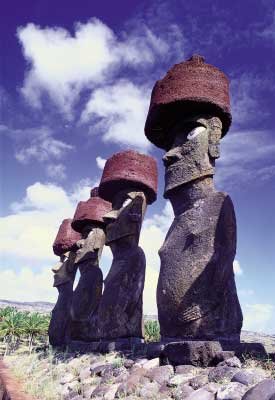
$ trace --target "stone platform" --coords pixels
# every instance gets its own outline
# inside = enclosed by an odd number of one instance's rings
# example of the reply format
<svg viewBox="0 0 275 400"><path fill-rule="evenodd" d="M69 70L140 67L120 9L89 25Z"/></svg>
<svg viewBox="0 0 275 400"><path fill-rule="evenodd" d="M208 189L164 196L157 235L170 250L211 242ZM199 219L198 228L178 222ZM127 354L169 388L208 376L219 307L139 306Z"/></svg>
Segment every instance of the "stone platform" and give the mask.
<svg viewBox="0 0 275 400"><path fill-rule="evenodd" d="M115 351L121 352L127 356L144 357L148 359L159 357L160 361L160 365L191 365L204 367L213 366L235 355L240 358L249 355L258 358L271 359L275 359L274 353L268 353L262 343L207 341L188 341L164 342L158 342L144 343L144 339L134 338L124 338L117 340L107 340L95 342L71 341L68 347L68 351L82 353L109 353Z"/></svg>

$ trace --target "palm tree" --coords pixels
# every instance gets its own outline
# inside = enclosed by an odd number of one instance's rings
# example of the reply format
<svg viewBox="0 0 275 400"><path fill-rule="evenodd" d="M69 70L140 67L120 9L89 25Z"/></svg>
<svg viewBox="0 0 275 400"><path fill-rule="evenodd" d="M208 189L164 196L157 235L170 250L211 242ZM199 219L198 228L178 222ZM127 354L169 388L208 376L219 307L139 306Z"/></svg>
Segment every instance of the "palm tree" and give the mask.
<svg viewBox="0 0 275 400"><path fill-rule="evenodd" d="M14 309L13 310L9 312L3 317L2 318L0 324L0 335L4 340L6 344L5 355L7 354L10 348L14 349L20 337L23 332L23 323L22 314Z"/></svg>
<svg viewBox="0 0 275 400"><path fill-rule="evenodd" d="M16 311L16 309L14 307L8 306L4 308L0 308L0 322L8 315L11 313Z"/></svg>
<svg viewBox="0 0 275 400"><path fill-rule="evenodd" d="M48 318L47 318L43 315L36 312L35 313L31 313L27 315L24 319L22 327L23 327L23 331L28 337L29 348L29 352L31 353L33 348L34 338L40 335L44 335L47 333L48 327Z"/></svg>

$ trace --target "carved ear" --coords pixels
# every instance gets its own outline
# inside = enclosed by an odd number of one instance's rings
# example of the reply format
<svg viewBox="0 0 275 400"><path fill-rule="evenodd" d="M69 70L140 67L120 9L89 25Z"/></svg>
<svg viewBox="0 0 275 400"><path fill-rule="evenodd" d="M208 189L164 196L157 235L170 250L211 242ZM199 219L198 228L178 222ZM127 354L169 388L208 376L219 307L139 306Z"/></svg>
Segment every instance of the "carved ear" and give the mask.
<svg viewBox="0 0 275 400"><path fill-rule="evenodd" d="M214 117L210 119L209 124L209 146L208 150L210 157L215 159L220 157L220 147L219 149L220 140L222 133L222 124L219 118L215 117Z"/></svg>
<svg viewBox="0 0 275 400"><path fill-rule="evenodd" d="M209 143L209 147L208 150L210 157L216 159L220 157L220 153L219 142L217 143Z"/></svg>

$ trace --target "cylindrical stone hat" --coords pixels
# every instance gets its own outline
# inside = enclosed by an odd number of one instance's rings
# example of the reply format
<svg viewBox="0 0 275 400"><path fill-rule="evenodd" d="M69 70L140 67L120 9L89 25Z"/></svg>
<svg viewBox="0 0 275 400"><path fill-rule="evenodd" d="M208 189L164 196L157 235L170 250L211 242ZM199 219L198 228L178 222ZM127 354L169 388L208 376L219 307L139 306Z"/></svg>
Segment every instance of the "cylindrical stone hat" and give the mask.
<svg viewBox="0 0 275 400"><path fill-rule="evenodd" d="M203 57L198 55L193 55L189 60L175 65L168 71L164 78L156 82L152 92L150 105L145 127L145 134L148 139L158 147L168 150L172 146L173 138L169 132L174 123L180 118L191 115L195 113L213 113L220 118L223 124L223 136L227 133L232 119L230 109L229 86L229 81L226 75L220 70L212 65L205 63Z"/></svg>
<svg viewBox="0 0 275 400"><path fill-rule="evenodd" d="M72 227L76 232L81 232L86 225L90 223L95 223L104 226L105 224L103 220L103 216L107 213L111 211L112 207L111 203L105 200L100 197L92 197L85 201L80 201L77 206L72 223Z"/></svg>
<svg viewBox="0 0 275 400"><path fill-rule="evenodd" d="M81 239L81 235L73 229L72 229L71 225L72 219L64 219L62 223L59 228L57 235L53 244L53 251L55 255L60 256L68 251L70 251L73 247L77 241Z"/></svg>
<svg viewBox="0 0 275 400"><path fill-rule="evenodd" d="M156 200L157 194L158 173L156 160L153 157L130 150L117 153L107 160L103 172L99 188L99 195L106 200L111 201L116 193L120 190L126 189L132 186L143 191L146 196L148 204L152 203Z"/></svg>

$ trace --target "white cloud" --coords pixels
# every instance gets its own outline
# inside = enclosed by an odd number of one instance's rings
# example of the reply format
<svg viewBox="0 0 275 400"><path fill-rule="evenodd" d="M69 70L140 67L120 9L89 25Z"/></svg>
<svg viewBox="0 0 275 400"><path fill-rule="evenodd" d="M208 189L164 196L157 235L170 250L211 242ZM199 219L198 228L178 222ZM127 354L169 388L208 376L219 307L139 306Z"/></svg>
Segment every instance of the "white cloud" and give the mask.
<svg viewBox="0 0 275 400"><path fill-rule="evenodd" d="M35 128L15 129L11 129L5 125L1 125L0 130L15 141L15 157L20 163L26 164L33 160L43 163L53 160L59 160L64 157L67 153L73 149L73 146L66 143L53 137L53 131L49 128L45 126Z"/></svg>
<svg viewBox="0 0 275 400"><path fill-rule="evenodd" d="M241 296L245 296L245 297L249 296L253 296L255 293L256 292L252 289L240 289L239 291L238 289L238 294Z"/></svg>
<svg viewBox="0 0 275 400"><path fill-rule="evenodd" d="M38 182L32 185L27 188L25 198L20 202L16 202L11 205L12 214L0 218L0 249L3 259L18 258L18 265L34 264L40 262L47 262L56 259L52 252L52 244L56 235L59 226L63 219L73 217L77 202L81 200L88 200L90 193L90 189L92 185L90 181L85 180L73 188L71 193L66 193L62 187L51 184L43 184Z"/></svg>
<svg viewBox="0 0 275 400"><path fill-rule="evenodd" d="M268 115L266 107L259 107L260 102L265 97L259 95L261 92L269 88L270 84L270 80L262 75L258 75L254 73L244 73L236 78L232 79L230 85L230 92L232 96L232 109L233 121L234 125L241 125L245 126L248 122L250 125L254 121L260 118L262 119Z"/></svg>
<svg viewBox="0 0 275 400"><path fill-rule="evenodd" d="M103 170L106 162L107 160L99 156L96 157L96 162L99 169Z"/></svg>
<svg viewBox="0 0 275 400"><path fill-rule="evenodd" d="M233 268L235 275L239 276L243 275L243 270L241 268L239 261L235 259L233 263Z"/></svg>
<svg viewBox="0 0 275 400"><path fill-rule="evenodd" d="M103 141L121 144L139 149L145 150L150 148L151 144L144 135L144 124L148 110L150 95L149 90L135 85L129 81L122 80L113 85L98 89L93 92L90 99L86 105L81 117L81 123L92 123L91 134L97 133L102 135Z"/></svg>
<svg viewBox="0 0 275 400"><path fill-rule="evenodd" d="M53 288L53 274L50 265L48 268L44 268L38 272L30 268L24 267L18 273L10 269L5 269L0 271L1 291L1 298L7 300L30 301L45 301L56 302L57 292L55 288Z"/></svg>
<svg viewBox="0 0 275 400"><path fill-rule="evenodd" d="M238 185L241 186L244 182L247 184L251 183L255 184L255 182L260 183L274 177L275 173L275 166L274 162L275 152L275 146L272 133L264 130L241 130L229 132L227 135L221 142L221 158L217 161L217 165L215 178L219 184L226 184L227 188Z"/></svg>
<svg viewBox="0 0 275 400"><path fill-rule="evenodd" d="M273 11L273 15L271 23L267 26L266 27L263 31L259 33L259 36L261 36L265 38L270 39L273 41L275 41L275 11Z"/></svg>
<svg viewBox="0 0 275 400"><path fill-rule="evenodd" d="M49 164L46 168L46 172L48 176L54 180L59 181L64 180L66 177L66 167L62 164Z"/></svg>
<svg viewBox="0 0 275 400"><path fill-rule="evenodd" d="M140 245L144 251L146 256L146 272L144 294L143 293L144 301L144 314L157 314L156 296L157 284L159 274L160 262L158 252L164 241L167 232L173 220L173 214L172 207L168 201L161 213L153 215L153 218L146 218L143 224L140 240Z"/></svg>
<svg viewBox="0 0 275 400"><path fill-rule="evenodd" d="M274 310L274 306L270 304L263 304L259 303L257 304L246 304L243 308L244 318L243 329L248 330L262 332L266 332L268 328L268 325L271 321Z"/></svg>
<svg viewBox="0 0 275 400"><path fill-rule="evenodd" d="M168 54L169 47L164 40L156 36L150 29L143 25L138 32L128 32L124 40L119 40L109 27L94 17L87 24L76 23L74 36L64 29L59 27L43 28L31 23L18 29L18 37L21 43L25 57L31 66L26 75L22 91L26 99L35 107L41 107L41 100L43 93L47 93L53 102L58 105L65 114L69 118L73 106L82 90L106 83L122 65L141 68L154 62L157 56Z"/></svg>

